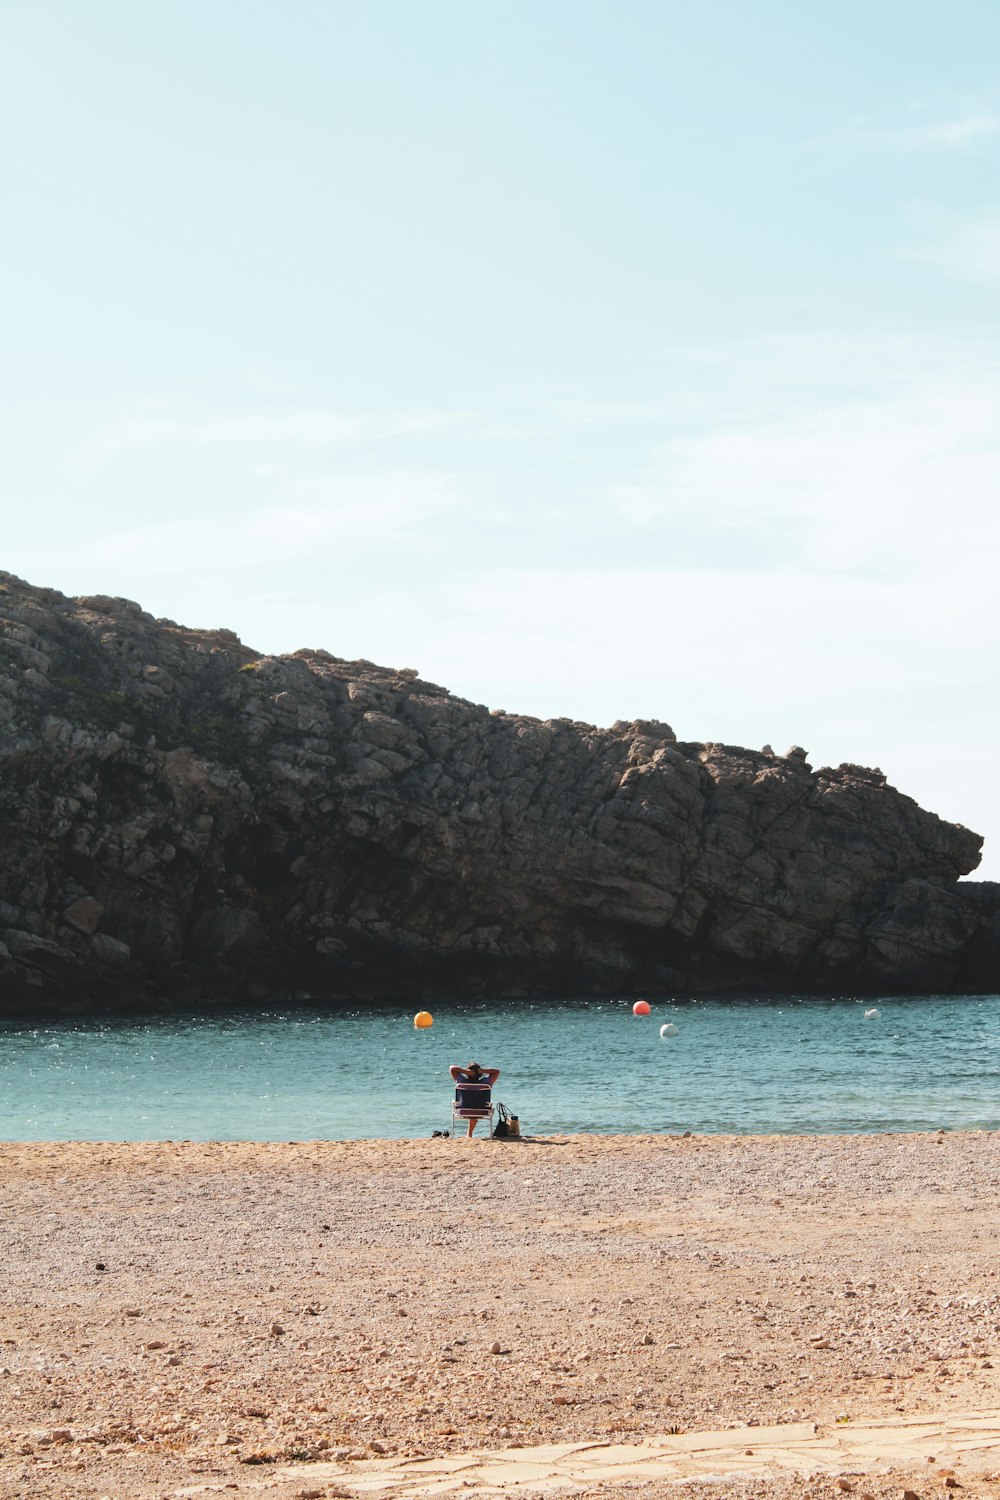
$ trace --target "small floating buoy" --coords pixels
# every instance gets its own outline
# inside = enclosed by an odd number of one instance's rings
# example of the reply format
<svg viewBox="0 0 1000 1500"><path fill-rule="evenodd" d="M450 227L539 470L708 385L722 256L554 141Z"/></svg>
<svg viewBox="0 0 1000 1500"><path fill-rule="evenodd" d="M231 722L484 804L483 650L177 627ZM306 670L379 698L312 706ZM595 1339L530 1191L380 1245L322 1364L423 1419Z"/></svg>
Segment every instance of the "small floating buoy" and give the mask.
<svg viewBox="0 0 1000 1500"><path fill-rule="evenodd" d="M433 1024L433 1016L427 1011L420 1011L415 1015L413 1024L416 1029L425 1029L430 1028Z"/></svg>
<svg viewBox="0 0 1000 1500"><path fill-rule="evenodd" d="M646 1016L650 1014L651 1010L650 1004L644 1000L637 1000L632 1007L633 1014L636 1016Z"/></svg>
<svg viewBox="0 0 1000 1500"><path fill-rule="evenodd" d="M678 1035L678 1028L672 1023L665 1023L659 1030L660 1037L663 1038Z"/></svg>
<svg viewBox="0 0 1000 1500"><path fill-rule="evenodd" d="M864 1014L864 1018L867 1020L876 1020L880 1019L880 1011L876 1008L869 1008Z"/></svg>

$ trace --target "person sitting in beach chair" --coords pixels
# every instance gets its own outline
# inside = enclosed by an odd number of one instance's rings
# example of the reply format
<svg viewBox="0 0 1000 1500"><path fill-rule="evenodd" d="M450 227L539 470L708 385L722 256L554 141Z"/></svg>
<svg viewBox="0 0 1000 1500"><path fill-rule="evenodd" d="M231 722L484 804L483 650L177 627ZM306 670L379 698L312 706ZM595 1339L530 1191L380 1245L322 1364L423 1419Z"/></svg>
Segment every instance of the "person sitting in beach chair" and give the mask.
<svg viewBox="0 0 1000 1500"><path fill-rule="evenodd" d="M500 1070L495 1068L484 1069L476 1062L471 1062L465 1068L454 1065L450 1067L450 1074L456 1085L455 1099L452 1108L453 1123L461 1118L468 1122L467 1138L471 1138L479 1119L492 1121L493 1109L491 1098L492 1087L500 1075Z"/></svg>

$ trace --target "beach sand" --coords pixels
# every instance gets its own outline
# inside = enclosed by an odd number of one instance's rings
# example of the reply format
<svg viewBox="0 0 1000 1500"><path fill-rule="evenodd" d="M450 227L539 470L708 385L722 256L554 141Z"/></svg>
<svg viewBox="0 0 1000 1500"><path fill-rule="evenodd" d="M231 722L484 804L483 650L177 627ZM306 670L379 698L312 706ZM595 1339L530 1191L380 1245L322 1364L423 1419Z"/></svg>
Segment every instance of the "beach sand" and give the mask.
<svg viewBox="0 0 1000 1500"><path fill-rule="evenodd" d="M585 1442L640 1445L667 1434L806 1423L830 1433L864 1421L1000 1410L1000 1134L980 1132L856 1137L599 1137L253 1144L0 1144L0 1496L80 1500L201 1495L327 1496L363 1493L372 1460ZM946 1494L948 1468L969 1494L1000 1495L1000 1450L899 1461L889 1441L874 1473L845 1478L767 1474L698 1485L697 1494L792 1496ZM563 1495L677 1494L677 1481L615 1478L563 1488Z"/></svg>

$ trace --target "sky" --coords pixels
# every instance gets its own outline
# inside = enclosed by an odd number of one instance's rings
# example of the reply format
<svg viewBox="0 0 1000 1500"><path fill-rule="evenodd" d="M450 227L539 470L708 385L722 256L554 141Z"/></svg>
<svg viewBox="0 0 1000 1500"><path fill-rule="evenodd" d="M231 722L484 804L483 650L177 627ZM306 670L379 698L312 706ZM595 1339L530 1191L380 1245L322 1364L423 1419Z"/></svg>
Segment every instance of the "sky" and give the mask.
<svg viewBox="0 0 1000 1500"><path fill-rule="evenodd" d="M309 646L407 668L491 708L598 723L657 717L687 740L807 748L812 763L878 765L903 793L986 836L980 878L1000 879L1000 682L996 577L1000 542L1000 12L994 0L844 0L827 8L780 0L182 0L4 0L0 3L3 325L0 359L0 567L68 594L110 592L189 626L228 626L262 654Z"/></svg>

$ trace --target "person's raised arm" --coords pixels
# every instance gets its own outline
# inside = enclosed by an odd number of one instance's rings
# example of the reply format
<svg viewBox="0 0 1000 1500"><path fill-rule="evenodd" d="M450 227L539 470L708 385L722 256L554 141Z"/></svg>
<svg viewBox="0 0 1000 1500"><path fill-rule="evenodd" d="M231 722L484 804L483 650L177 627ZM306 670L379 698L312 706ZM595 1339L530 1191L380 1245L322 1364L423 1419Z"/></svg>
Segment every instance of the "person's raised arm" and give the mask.
<svg viewBox="0 0 1000 1500"><path fill-rule="evenodd" d="M453 1080L457 1083L465 1080L466 1077L464 1069L457 1065L453 1065L448 1069Z"/></svg>
<svg viewBox="0 0 1000 1500"><path fill-rule="evenodd" d="M500 1070L496 1068L492 1068L483 1070L482 1077L491 1087L500 1076Z"/></svg>

